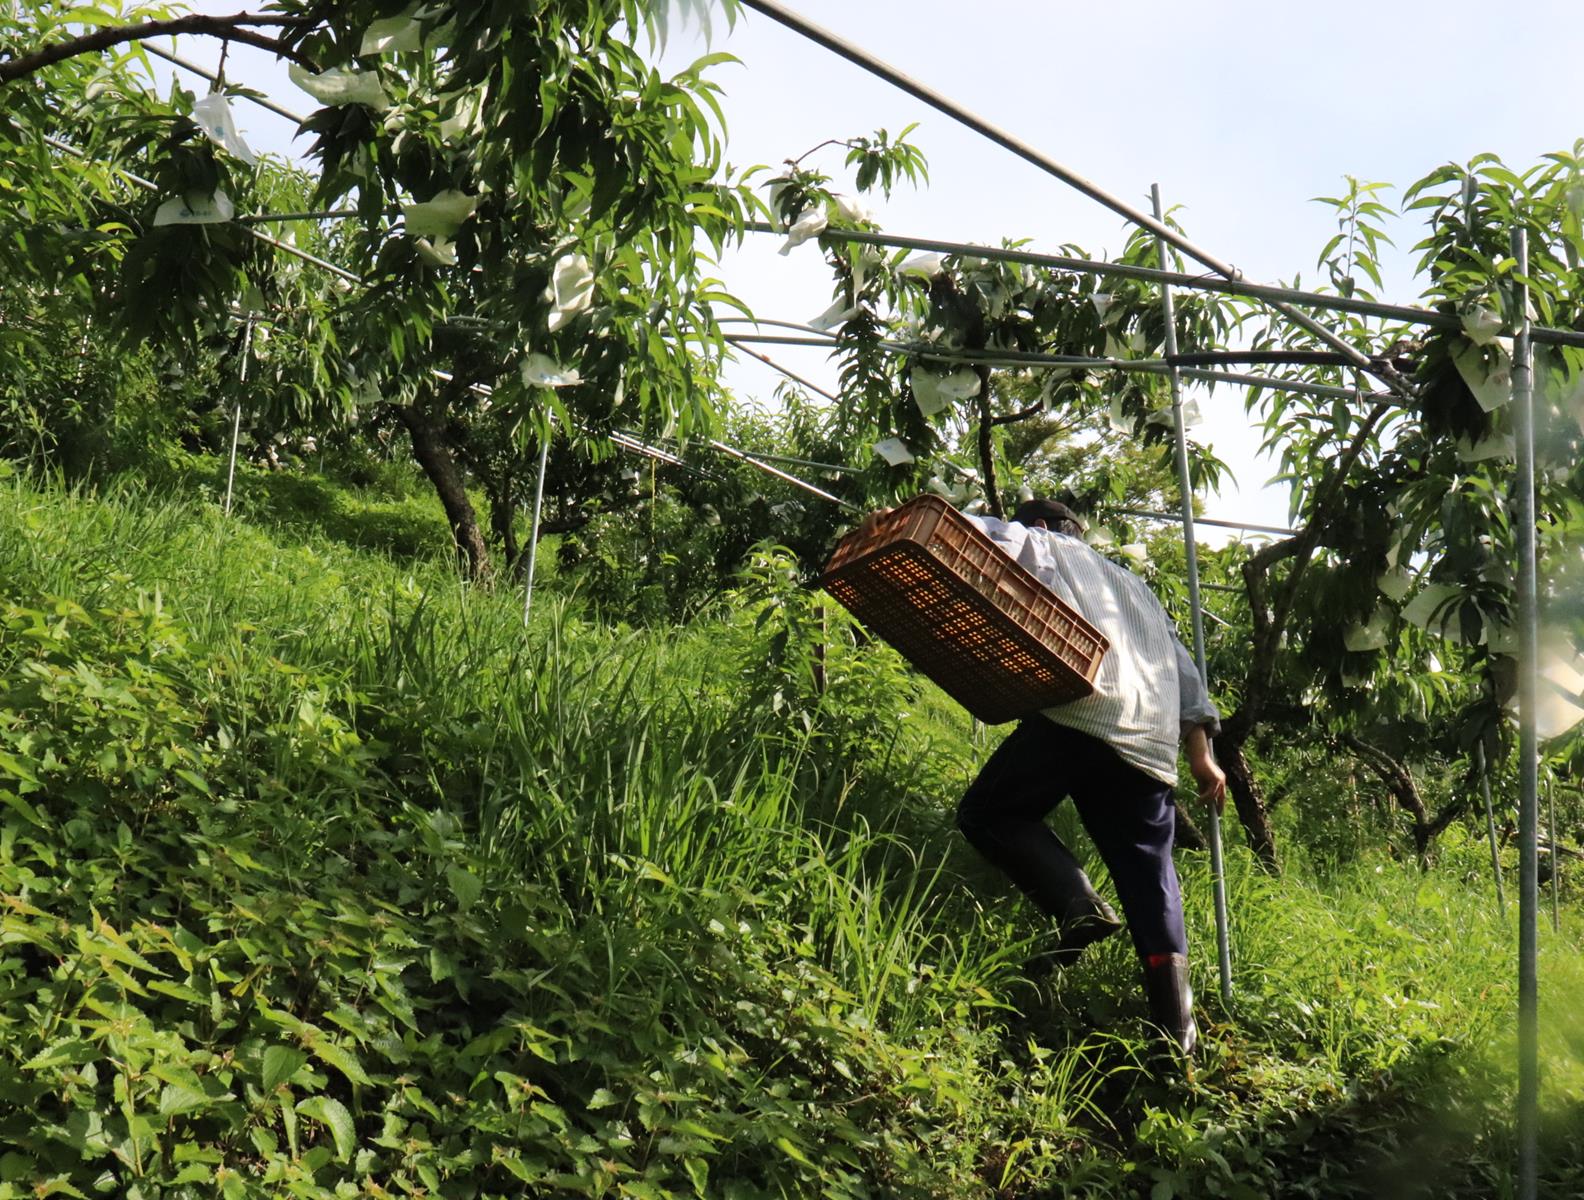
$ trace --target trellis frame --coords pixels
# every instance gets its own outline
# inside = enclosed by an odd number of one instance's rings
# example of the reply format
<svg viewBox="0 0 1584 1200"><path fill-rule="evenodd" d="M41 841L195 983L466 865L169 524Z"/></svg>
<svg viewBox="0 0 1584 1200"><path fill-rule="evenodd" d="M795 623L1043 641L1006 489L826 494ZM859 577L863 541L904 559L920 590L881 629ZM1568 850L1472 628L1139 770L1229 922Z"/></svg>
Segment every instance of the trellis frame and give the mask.
<svg viewBox="0 0 1584 1200"><path fill-rule="evenodd" d="M1353 369L1378 376L1398 395L1412 395L1406 385L1388 366L1371 359L1295 306L1318 307L1435 328L1452 328L1458 320L1451 314L1249 283L1233 265L1221 262L1164 224L1158 200L1154 217L1128 205L1030 146L907 76L855 45L807 21L773 0L738 0L897 87L1050 174L1157 236L1163 265L1168 243L1217 273L1219 280L1175 272L919 239L888 238L854 230L828 231L822 235L937 252L968 253L981 258L1028 262L1057 269L1115 274L1158 284L1168 299L1170 286L1252 297L1265 303L1347 357ZM1533 1200L1536 1194L1538 1125L1537 922L1538 746L1534 721L1538 687L1538 619L1534 471L1533 344L1584 346L1584 333L1531 327L1523 278L1528 262L1526 232L1514 229L1512 250L1519 267L1516 295L1521 316L1513 366L1518 475L1520 610L1520 783L1518 1200ZM358 277L250 229L255 236L347 279ZM1193 553L1191 497L1185 490L1182 497L1188 552ZM1174 383L1178 375L1199 375L1173 363L1171 347L1161 365ZM1292 387L1294 381L1224 379L1253 386ZM156 50L157 55L203 76L209 73L169 53ZM1177 436L1181 434L1179 389L1173 386ZM1094 367L1145 369L1116 362L1094 362ZM260 99L263 106L300 122L296 115ZM1196 597L1193 603L1196 624L1202 614Z"/></svg>

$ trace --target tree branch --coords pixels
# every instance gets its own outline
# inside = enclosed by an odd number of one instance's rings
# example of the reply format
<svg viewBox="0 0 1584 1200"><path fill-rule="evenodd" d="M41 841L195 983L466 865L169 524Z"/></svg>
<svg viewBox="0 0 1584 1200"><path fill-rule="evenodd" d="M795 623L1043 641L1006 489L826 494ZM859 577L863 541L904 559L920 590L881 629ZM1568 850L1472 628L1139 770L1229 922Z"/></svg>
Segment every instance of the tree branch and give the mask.
<svg viewBox="0 0 1584 1200"><path fill-rule="evenodd" d="M257 32L245 26L266 26L295 28L313 23L312 17L239 13L229 17L194 14L172 19L150 21L135 25L105 27L0 63L0 86L13 82L54 64L80 55L102 51L119 44L161 36L192 33L241 42L270 52L317 71L315 62L280 40Z"/></svg>
<svg viewBox="0 0 1584 1200"><path fill-rule="evenodd" d="M992 418L990 423L994 426L1021 422L1041 413L1046 408L1042 400L1014 413L1000 415Z"/></svg>
<svg viewBox="0 0 1584 1200"><path fill-rule="evenodd" d="M1303 576L1331 515L1329 511L1378 425L1393 406L1393 401L1380 401L1370 411L1331 472L1315 494L1308 522L1297 536L1266 547L1245 563L1242 569L1254 624L1253 652L1242 703L1237 711L1223 722L1223 733L1236 740L1246 737L1260 719L1281 638L1291 614ZM1266 584L1270 568L1283 559L1293 559L1292 571L1274 587L1274 597L1268 594Z"/></svg>
<svg viewBox="0 0 1584 1200"><path fill-rule="evenodd" d="M1311 519L1297 539L1299 544L1296 550L1297 563L1276 601L1273 617L1277 630L1283 627L1297 594L1299 579L1320 538L1328 518L1330 505L1340 493L1353 466L1362 454L1376 427L1394 405L1389 401L1383 401L1376 404L1359 428L1353 440L1338 462L1329 480L1322 486L1311 509Z"/></svg>

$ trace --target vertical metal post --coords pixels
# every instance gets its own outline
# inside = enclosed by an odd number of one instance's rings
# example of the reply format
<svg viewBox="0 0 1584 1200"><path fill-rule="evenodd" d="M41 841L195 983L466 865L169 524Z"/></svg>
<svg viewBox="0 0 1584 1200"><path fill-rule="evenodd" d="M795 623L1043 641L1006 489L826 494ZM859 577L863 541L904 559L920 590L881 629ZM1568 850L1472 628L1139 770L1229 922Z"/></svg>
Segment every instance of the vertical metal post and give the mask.
<svg viewBox="0 0 1584 1200"><path fill-rule="evenodd" d="M543 495L552 426L544 433L538 469L527 562L523 615L523 624L527 625L530 613L540 532Z"/></svg>
<svg viewBox="0 0 1584 1200"><path fill-rule="evenodd" d="M243 399L242 390L239 389L235 408L223 512L228 518L231 513L234 485L234 477L238 448ZM249 316L246 323L239 382L245 386L247 378L254 324L253 318Z"/></svg>
<svg viewBox="0 0 1584 1200"><path fill-rule="evenodd" d="M1551 871L1551 905L1553 932L1560 932L1560 900L1559 891L1561 874L1556 825L1555 783L1548 773L1546 784L1546 791L1548 811L1548 836Z"/></svg>
<svg viewBox="0 0 1584 1200"><path fill-rule="evenodd" d="M1194 657L1202 683L1208 688L1208 682L1190 474L1188 461L1180 374L1174 366L1168 373L1171 395L1186 566L1191 614ZM1232 999L1230 942L1220 816L1216 805L1208 806L1220 987L1223 1003L1230 1005ZM1165 333L1165 350L1168 357L1175 357L1178 351L1175 327L1174 300L1170 286L1162 286ZM1155 221L1164 223L1164 212L1159 184L1152 184L1151 192ZM1163 237L1156 237L1161 269L1167 269L1167 243Z"/></svg>
<svg viewBox="0 0 1584 1200"><path fill-rule="evenodd" d="M1506 903L1494 817L1488 768L1483 742L1475 744L1476 766L1480 776L1495 890L1502 913L1506 914Z"/></svg>
<svg viewBox="0 0 1584 1200"><path fill-rule="evenodd" d="M1511 296L1516 333L1512 368L1514 420L1517 436L1516 525L1518 536L1520 658L1518 693L1520 724L1519 757L1519 838L1520 842L1518 1004L1518 1200L1535 1200L1537 1193L1538 1108L1539 1094L1537 938L1538 881L1538 751L1537 724L1539 639L1535 491L1533 382L1528 290L1523 278L1528 272L1527 231L1520 227L1512 231L1511 251L1515 264Z"/></svg>

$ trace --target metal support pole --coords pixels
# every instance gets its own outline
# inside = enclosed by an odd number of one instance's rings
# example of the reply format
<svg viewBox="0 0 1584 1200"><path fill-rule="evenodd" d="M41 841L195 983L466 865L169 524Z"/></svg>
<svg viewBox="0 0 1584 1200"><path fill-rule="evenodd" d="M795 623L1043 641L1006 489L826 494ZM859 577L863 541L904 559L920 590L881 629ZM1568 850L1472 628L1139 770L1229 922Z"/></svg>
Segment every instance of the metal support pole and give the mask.
<svg viewBox="0 0 1584 1200"><path fill-rule="evenodd" d="M1556 823L1555 784L1549 773L1546 783L1546 791L1548 811L1548 838L1550 849L1551 879L1550 883L1553 932L1560 932L1560 898L1559 891L1561 875Z"/></svg>
<svg viewBox="0 0 1584 1200"><path fill-rule="evenodd" d="M523 624L527 626L530 613L541 524L542 502L550 442L548 429L542 445L537 477L526 572L523 614Z"/></svg>
<svg viewBox="0 0 1584 1200"><path fill-rule="evenodd" d="M1004 350L974 351L938 351L926 346L886 340L877 343L886 352L912 355L932 363L949 363L1019 368L1050 367L1165 374L1175 369L1181 377L1259 388L1282 393L1311 395L1328 399L1357 400L1361 394L1357 388L1333 386L1279 378L1177 365L1162 359L1115 359ZM742 349L749 343L837 349L836 338L824 333L804 335L736 334L724 338L729 343Z"/></svg>
<svg viewBox="0 0 1584 1200"><path fill-rule="evenodd" d="M1512 366L1514 421L1517 435L1516 526L1518 534L1520 658L1518 693L1520 725L1519 754L1519 838L1520 844L1518 1002L1518 1200L1536 1200L1539 1106L1537 933L1538 887L1538 750L1537 727L1539 630L1538 623L1533 376L1527 285L1523 281L1528 271L1527 231L1520 227L1512 232L1511 251L1515 263L1511 295L1516 331Z"/></svg>
<svg viewBox="0 0 1584 1200"><path fill-rule="evenodd" d="M250 226L243 226L244 230L252 237L290 255L353 283L362 284L364 279L356 274L280 240L260 232ZM43 140L46 144L80 159L87 159L86 152L54 137L46 136ZM125 169L117 168L122 176L144 190L159 191L158 185Z"/></svg>
<svg viewBox="0 0 1584 1200"><path fill-rule="evenodd" d="M238 449L243 397L240 389L235 407L232 438L230 448L226 490L223 510L225 516L229 517L232 509L234 478ZM253 317L249 316L246 323L240 371L240 383L246 385L254 323Z"/></svg>
<svg viewBox="0 0 1584 1200"><path fill-rule="evenodd" d="M724 340L795 383L835 403L840 403L840 397L796 373L762 353L740 343L738 339L728 336Z"/></svg>
<svg viewBox="0 0 1584 1200"><path fill-rule="evenodd" d="M1195 661L1202 685L1208 689L1208 677L1193 508L1193 492L1190 475L1184 419L1181 381L1176 367L1167 372L1171 395L1174 434ZM1230 1006L1232 1000L1231 955L1219 806L1213 803L1208 807L1220 988L1223 1004ZM1178 354L1173 293L1169 285L1162 288L1166 353L1169 359ZM1162 200L1159 185L1153 184L1151 190L1155 219L1164 229ZM1162 268L1167 264L1167 240L1158 234L1157 246Z"/></svg>
<svg viewBox="0 0 1584 1200"><path fill-rule="evenodd" d="M140 43L145 51L167 61L207 80L218 87L221 81L218 74L162 48L148 39ZM246 94L239 94L238 98L246 100L264 109L274 113L300 126L306 121L305 117L282 107L262 96Z"/></svg>
<svg viewBox="0 0 1584 1200"><path fill-rule="evenodd" d="M742 0L745 5L760 12L948 116L1118 214L1136 226L1149 231L1228 280L1239 281L1244 277L1240 269L1215 257L1155 219L934 90L914 80L858 46L814 24L772 0ZM1395 392L1411 397L1411 390L1391 369L1385 368L1315 319L1283 302L1268 301L1269 307L1347 357L1355 368L1382 377Z"/></svg>
<svg viewBox="0 0 1584 1200"><path fill-rule="evenodd" d="M1480 775L1494 884L1500 908L1504 916L1507 908L1496 832L1488 768L1483 743L1478 743L1475 748L1477 769Z"/></svg>
<svg viewBox="0 0 1584 1200"><path fill-rule="evenodd" d="M1431 328L1461 330L1461 320L1456 314L1283 287L1250 283L1245 279L1225 279L1129 264L1066 257L1013 248L996 247L856 229L830 228L820 234L821 240L841 241L951 255L987 261L1010 262L1084 274L1111 276L1164 285L1168 283L1187 290L1248 297L1272 303L1279 301L1328 311L1345 312ZM1530 333L1535 344L1584 346L1584 331L1534 326ZM747 222L745 228L750 232L785 237L785 228L765 222Z"/></svg>
<svg viewBox="0 0 1584 1200"><path fill-rule="evenodd" d="M1193 523L1246 531L1259 532L1285 536L1296 536L1303 531L1285 527L1280 527L1196 516ZM1181 521L1181 513L1175 514L1122 507L1107 507L1103 511L1113 514L1144 519L1177 523Z"/></svg>
<svg viewBox="0 0 1584 1200"><path fill-rule="evenodd" d="M750 465L765 473L789 483L813 495L853 512L863 511L856 506L815 486L755 458L749 454L712 438L708 444L716 450Z"/></svg>

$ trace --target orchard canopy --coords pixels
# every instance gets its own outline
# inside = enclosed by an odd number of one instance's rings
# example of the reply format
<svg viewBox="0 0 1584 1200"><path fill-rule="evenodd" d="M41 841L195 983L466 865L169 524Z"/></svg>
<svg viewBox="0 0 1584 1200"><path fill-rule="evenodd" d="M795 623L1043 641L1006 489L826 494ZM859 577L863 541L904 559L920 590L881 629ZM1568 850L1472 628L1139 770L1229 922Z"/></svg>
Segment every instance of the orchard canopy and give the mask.
<svg viewBox="0 0 1584 1200"><path fill-rule="evenodd" d="M861 198L928 181L924 157L908 136L840 130L774 168L730 166L713 54L672 75L654 66L668 8L639 0L401 6L370 1L329 6L287 0L255 14L196 16L175 5L9 5L0 16L0 272L0 369L8 395L59 393L55 416L12 405L8 449L49 445L56 417L118 371L150 374L176 409L222 386L256 435L410 437L412 452L443 502L464 570L480 580L523 559L515 523L545 439L554 439L551 502L563 515L609 500L623 439L699 464L738 411L720 376L742 308L711 273L724 247L746 237L780 236L790 254L824 253L832 276L832 306L809 329L840 361L840 398L803 412L806 451L834 466L827 489L857 508L932 489L996 513L1022 489L1064 488L1097 518L1095 535L1126 547L1138 536L1111 508L1173 494L1169 366L1262 370L1212 394L1226 404L1238 387L1291 485L1294 533L1245 553L1226 576L1245 598L1251 650L1211 665L1230 712L1221 746L1252 846L1276 864L1260 784L1240 748L1262 722L1391 723L1395 748L1357 751L1387 774L1409 746L1440 737L1461 754L1506 762L1516 679L1513 358L1520 288L1540 329L1584 329L1584 146L1511 167L1488 155L1435 171L1400 194L1417 233L1419 299L1436 323L1319 310L1304 321L1234 288L1177 294L1174 362L1165 365L1161 288L1140 268L1190 269L1182 253L1141 228L1110 271L1069 269L1015 254L915 253L889 246ZM1539 734L1566 773L1582 764L1579 636L1584 620L1584 338L1536 341L1536 495L1544 653ZM174 34L208 47L245 42L286 61L304 102L311 172L252 152L237 138L229 110L254 98L245 79L156 91L149 47ZM1352 180L1332 199L1337 231L1317 257L1330 296L1378 300L1387 187ZM757 530L817 556L845 516L814 500L776 506ZM1445 820L1399 786L1423 851ZM1191 486L1203 490L1225 469L1208 448L1189 443ZM730 4L682 6L705 19L735 20ZM1514 229L1528 235L1527 270L1509 252ZM470 485L489 502L488 531L476 517Z"/></svg>

